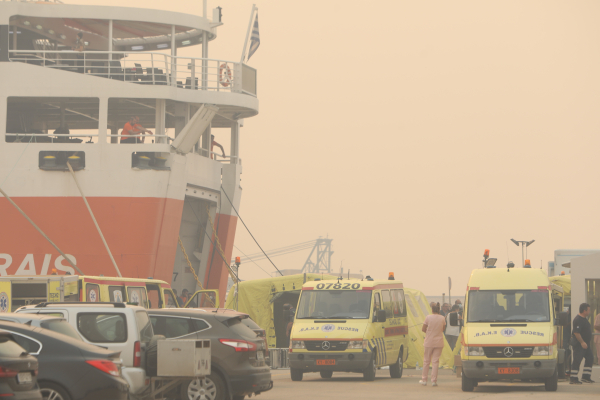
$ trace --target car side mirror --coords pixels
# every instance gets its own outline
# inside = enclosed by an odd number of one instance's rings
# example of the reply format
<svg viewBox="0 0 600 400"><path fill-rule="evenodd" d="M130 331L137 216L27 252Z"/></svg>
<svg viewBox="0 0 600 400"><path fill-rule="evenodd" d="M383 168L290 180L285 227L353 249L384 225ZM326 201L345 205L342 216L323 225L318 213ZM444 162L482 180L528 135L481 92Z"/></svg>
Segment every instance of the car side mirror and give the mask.
<svg viewBox="0 0 600 400"><path fill-rule="evenodd" d="M559 313L558 314L558 325L563 326L561 327L566 327L570 325L570 322L568 312L561 312Z"/></svg>
<svg viewBox="0 0 600 400"><path fill-rule="evenodd" d="M458 313L454 313L454 312L449 314L449 318L450 326L456 327L454 326L459 326L458 315Z"/></svg>
<svg viewBox="0 0 600 400"><path fill-rule="evenodd" d="M386 310L378 310L377 313L377 322L386 322Z"/></svg>

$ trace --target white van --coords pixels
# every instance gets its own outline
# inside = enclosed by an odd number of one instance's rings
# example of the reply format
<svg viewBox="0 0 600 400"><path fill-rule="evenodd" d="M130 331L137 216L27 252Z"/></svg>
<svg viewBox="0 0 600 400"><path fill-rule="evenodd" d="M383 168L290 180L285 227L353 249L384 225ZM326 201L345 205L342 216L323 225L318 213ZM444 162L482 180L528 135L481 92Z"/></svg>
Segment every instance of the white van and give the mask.
<svg viewBox="0 0 600 400"><path fill-rule="evenodd" d="M122 374L130 387L130 393L135 396L140 395L149 389L145 366L145 352L146 348L153 338L154 334L147 312L143 307L127 305L123 303L41 303L34 306L27 306L19 308L15 313L29 313L64 317L78 332L86 342L115 351L120 351L123 363Z"/></svg>

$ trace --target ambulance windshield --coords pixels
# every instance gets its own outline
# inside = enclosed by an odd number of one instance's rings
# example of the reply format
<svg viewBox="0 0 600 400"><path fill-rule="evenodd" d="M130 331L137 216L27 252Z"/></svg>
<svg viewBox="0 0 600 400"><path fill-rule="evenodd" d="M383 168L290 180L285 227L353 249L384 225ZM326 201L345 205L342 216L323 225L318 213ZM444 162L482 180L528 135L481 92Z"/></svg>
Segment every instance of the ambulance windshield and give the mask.
<svg viewBox="0 0 600 400"><path fill-rule="evenodd" d="M364 319L369 318L370 314L371 299L372 291L336 290L313 290L309 291L303 291L297 311L296 319Z"/></svg>
<svg viewBox="0 0 600 400"><path fill-rule="evenodd" d="M548 291L538 290L481 290L479 291L470 291L468 301L468 318L467 322L502 322L506 321L521 322L550 322L549 295Z"/></svg>

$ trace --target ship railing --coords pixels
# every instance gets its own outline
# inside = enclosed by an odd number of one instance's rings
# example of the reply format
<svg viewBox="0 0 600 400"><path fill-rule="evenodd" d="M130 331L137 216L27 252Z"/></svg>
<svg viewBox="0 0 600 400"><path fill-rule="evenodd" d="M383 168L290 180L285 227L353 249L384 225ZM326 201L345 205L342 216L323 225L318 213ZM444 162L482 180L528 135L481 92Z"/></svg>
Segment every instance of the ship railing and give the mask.
<svg viewBox="0 0 600 400"><path fill-rule="evenodd" d="M167 135L153 134L126 135L119 134L115 135L110 134L108 138L117 138L118 142L120 142L121 138L134 138L132 137L138 138L140 144L162 144L167 143L173 140L173 138ZM149 139L146 143L145 139Z"/></svg>
<svg viewBox="0 0 600 400"><path fill-rule="evenodd" d="M6 134L8 141L25 143L29 142L38 143L81 143L86 138L89 140L85 143L94 143L93 138L99 137L99 134L86 134L80 133L58 134L51 133L47 134L41 133L8 133ZM173 140L170 136L166 135L144 134L138 135L109 135L110 138L119 138L123 137L128 138L134 137L139 138L149 138L149 141L144 144L163 143L167 143Z"/></svg>
<svg viewBox="0 0 600 400"><path fill-rule="evenodd" d="M40 0L1 0L4 2L27 2L40 3ZM45 0L45 2L56 3L60 4L64 4L64 2L60 0Z"/></svg>
<svg viewBox="0 0 600 400"><path fill-rule="evenodd" d="M256 95L256 70L244 64L224 60L187 57L174 57L168 54L156 52L128 52L86 51L67 51L45 50L9 50L9 57L11 61L31 64L48 68L84 74L143 85L170 86L192 90L223 91Z"/></svg>

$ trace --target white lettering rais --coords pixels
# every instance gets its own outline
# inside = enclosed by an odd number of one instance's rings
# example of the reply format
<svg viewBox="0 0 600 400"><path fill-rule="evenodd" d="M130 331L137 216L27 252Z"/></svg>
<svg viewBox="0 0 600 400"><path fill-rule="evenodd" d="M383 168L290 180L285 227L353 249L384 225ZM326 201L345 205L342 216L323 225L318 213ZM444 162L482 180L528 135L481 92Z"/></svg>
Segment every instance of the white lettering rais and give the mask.
<svg viewBox="0 0 600 400"><path fill-rule="evenodd" d="M35 259L33 254L27 254L21 262L17 270L13 275L39 275L35 263ZM10 254L0 253L0 276L8 276L7 270L12 264L13 258ZM65 259L63 256L58 256L54 262L54 267L57 271L68 272L73 275L76 273L71 266L62 264ZM52 254L45 254L44 257L39 274L40 275L47 275L53 256ZM66 255L72 263L76 265L76 258L72 255L66 254Z"/></svg>

